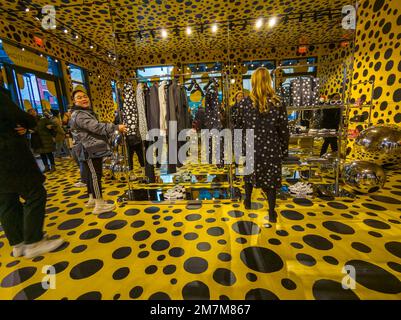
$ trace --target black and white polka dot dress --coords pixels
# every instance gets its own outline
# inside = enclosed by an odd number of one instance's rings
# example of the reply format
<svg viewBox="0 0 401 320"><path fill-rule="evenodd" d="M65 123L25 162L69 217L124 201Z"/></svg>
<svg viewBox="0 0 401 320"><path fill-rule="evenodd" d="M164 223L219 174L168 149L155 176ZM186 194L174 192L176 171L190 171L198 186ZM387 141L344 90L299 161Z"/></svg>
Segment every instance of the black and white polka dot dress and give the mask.
<svg viewBox="0 0 401 320"><path fill-rule="evenodd" d="M279 103L275 105L269 101L270 107L268 112L261 113L254 105L250 98L246 98L240 102L239 111L237 115L236 127L244 129L254 129L254 146L255 150L254 157L254 170L253 174L244 177L245 182L251 182L255 187L264 189L273 188L281 188L282 164L282 160L288 153L289 135L287 111L284 105ZM247 145L250 142L246 141Z"/></svg>

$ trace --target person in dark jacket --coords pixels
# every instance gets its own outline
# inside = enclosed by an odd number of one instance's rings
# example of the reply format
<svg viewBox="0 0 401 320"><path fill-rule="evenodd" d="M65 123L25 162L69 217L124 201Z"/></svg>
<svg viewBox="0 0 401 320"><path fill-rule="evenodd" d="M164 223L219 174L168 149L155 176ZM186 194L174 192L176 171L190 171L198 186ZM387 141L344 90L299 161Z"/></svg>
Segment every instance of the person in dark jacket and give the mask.
<svg viewBox="0 0 401 320"><path fill-rule="evenodd" d="M73 151L77 157L83 164L83 174L87 183L87 187L89 199L85 207L94 208L93 213L97 214L109 212L115 209L115 204L109 204L103 200L101 183L102 175L103 157L111 155L111 149L108 142L108 138L116 131L120 131L121 133L125 133L126 129L125 125L116 125L112 123L103 123L99 122L96 115L91 108L91 103L89 97L82 89L73 90L73 100L74 104L72 108L72 113L70 122L69 122L72 132L76 144Z"/></svg>
<svg viewBox="0 0 401 320"><path fill-rule="evenodd" d="M28 113L34 117L36 121L36 125L31 132L31 147L35 153L40 154L44 167L44 172L52 172L56 170L55 162L53 152L57 151L56 150L56 145L54 140L54 136L56 134L57 126L58 125L54 124L48 116L40 117L37 113L35 109L29 109Z"/></svg>
<svg viewBox="0 0 401 320"><path fill-rule="evenodd" d="M337 129L338 131L341 117L341 108L334 108L332 109L324 109L322 117L321 126L322 129ZM338 137L325 137L324 142L321 149L320 156L322 156L328 151L328 147L331 147L332 152L338 152ZM336 93L331 96L330 99L332 101L336 101L341 100L340 94Z"/></svg>
<svg viewBox="0 0 401 320"><path fill-rule="evenodd" d="M271 85L271 78L268 69L264 68L258 68L252 75L252 92L250 97L241 101L239 107L239 111L236 122L237 129L254 129L254 141L247 141L247 144L253 142L254 144L254 157L248 156L246 160L254 163L254 173L244 176L245 186L245 196L244 205L246 209L251 209L251 196L253 187L261 188L267 196L269 205L269 222L276 222L277 214L275 211L276 197L276 189L281 188L282 166L282 159L288 156L289 134L287 112L285 106L276 95Z"/></svg>
<svg viewBox="0 0 401 320"><path fill-rule="evenodd" d="M33 129L37 125L34 117L23 111L11 100L7 91L0 86L0 212L0 221L10 245L13 249L13 257L23 256L30 258L55 250L64 242L60 239L54 240L44 239L43 228L45 216L46 196L46 191L43 185L45 178L41 172L32 154L25 136L27 129ZM20 197L24 199L24 203L20 202Z"/></svg>

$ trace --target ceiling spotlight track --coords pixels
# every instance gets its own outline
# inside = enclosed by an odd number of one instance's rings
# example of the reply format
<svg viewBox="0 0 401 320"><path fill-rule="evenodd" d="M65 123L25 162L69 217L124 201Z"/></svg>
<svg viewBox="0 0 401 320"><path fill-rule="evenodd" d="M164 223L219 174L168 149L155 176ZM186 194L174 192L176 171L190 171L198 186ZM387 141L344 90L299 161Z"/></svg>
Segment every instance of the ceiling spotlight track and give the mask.
<svg viewBox="0 0 401 320"><path fill-rule="evenodd" d="M341 8L335 10L331 9L321 11L317 11L293 13L273 15L268 17L264 17L244 19L239 19L216 22L204 22L190 25L182 26L177 25L166 28L140 29L140 31L143 35L147 33L154 39L156 38L156 30L162 38L166 38L166 32L171 29L177 37L180 36L182 29L188 35L192 34L192 27L201 34L205 33L206 27L212 33L217 33L219 29L233 31L236 26L241 26L240 30L244 31L252 22L257 30L261 30L265 20L270 29L281 23L286 24L293 20L301 23L309 19L318 20L327 17L331 19L342 16ZM125 39L129 40L129 34L137 33L139 31L124 31L116 32L117 40L121 41Z"/></svg>
<svg viewBox="0 0 401 320"><path fill-rule="evenodd" d="M286 24L293 20L296 23L301 23L308 19L312 19L316 21L327 18L331 20L342 17L342 8L332 8L321 11L313 11L282 14L255 18L237 19L222 21L201 22L189 25L177 25L165 28L142 29L133 31L122 31L114 30L113 33L115 42L127 41L132 42L137 38L140 40L150 37L154 39L161 38L166 39L170 34L169 30L178 37L181 35L181 31L188 36L192 34L193 30L201 34L207 32L211 32L217 34L218 31L233 31L237 25L241 31L246 30L250 25L254 25L256 29L261 30L265 22L271 30L275 26L280 23ZM89 52L95 52L107 57L110 48L106 49L96 44L96 49L92 42L95 39L90 39L71 27L66 25L58 19L56 19L57 23L60 28L51 32L45 31L54 35L56 30L61 33L61 37L57 35L56 38L63 38L70 37L74 42L81 37L81 43L86 43L86 48L90 48ZM4 12L10 13L18 11L31 16L37 21L41 21L43 17L40 5L33 3L33 1L19 0L17 4L18 10L7 10L0 8ZM76 6L96 6L108 4L110 13L120 18L116 11L129 5L112 5L110 0L86 1L78 5L74 4L70 5L66 4L54 5L58 9ZM33 23L22 18L27 23L32 25ZM61 40L71 44L71 42L64 39ZM21 19L21 15L14 15L16 16ZM113 17L111 17L113 25L114 25ZM34 11L34 13L29 13L29 11Z"/></svg>

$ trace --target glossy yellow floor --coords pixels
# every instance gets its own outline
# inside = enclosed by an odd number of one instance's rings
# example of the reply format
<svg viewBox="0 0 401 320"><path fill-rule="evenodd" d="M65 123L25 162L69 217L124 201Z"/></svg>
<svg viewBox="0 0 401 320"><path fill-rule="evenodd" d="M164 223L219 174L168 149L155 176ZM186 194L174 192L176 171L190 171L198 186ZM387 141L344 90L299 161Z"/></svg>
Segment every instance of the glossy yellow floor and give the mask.
<svg viewBox="0 0 401 320"><path fill-rule="evenodd" d="M75 189L72 184L78 181L77 169L69 160L63 160L56 173L48 175L47 183L48 195L46 230L49 235L65 239L67 243L55 252L30 260L11 257L11 249L0 228L0 299L359 299L401 299L401 169L389 171L389 180L384 190L368 196L359 196L354 199L335 199L327 201L320 199L292 199L278 201L278 223L272 228L264 228L267 205L259 192L253 193L253 210L245 210L242 204L226 201L197 205L155 205L120 205L115 212L96 216L84 207L86 189ZM54 266L56 271L56 289L43 289L41 282L44 276L43 266ZM346 274L342 271L345 265L353 266L356 272L354 290L344 290L341 284ZM125 184L107 182L103 192L108 199L116 199L125 189ZM345 283L352 284L347 277Z"/></svg>

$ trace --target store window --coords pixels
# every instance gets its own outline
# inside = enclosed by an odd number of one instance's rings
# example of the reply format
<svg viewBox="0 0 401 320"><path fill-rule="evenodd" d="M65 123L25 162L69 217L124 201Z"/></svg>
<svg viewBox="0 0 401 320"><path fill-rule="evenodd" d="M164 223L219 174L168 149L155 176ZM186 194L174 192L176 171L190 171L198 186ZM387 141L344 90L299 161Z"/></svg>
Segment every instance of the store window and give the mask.
<svg viewBox="0 0 401 320"><path fill-rule="evenodd" d="M75 65L70 64L69 66L70 74L73 86L74 87L78 85L82 86L87 89L88 89L86 81L86 71L82 68Z"/></svg>
<svg viewBox="0 0 401 320"><path fill-rule="evenodd" d="M243 67L247 70L245 74L243 74L243 89L246 93L251 91L251 77L254 71L260 67L264 67L268 69L270 72L274 70L276 65L274 60L260 60L256 61L244 61L243 63Z"/></svg>
<svg viewBox="0 0 401 320"><path fill-rule="evenodd" d="M151 77L158 77L159 80L165 80L170 78L168 77L160 77L160 78L157 76L164 75L169 75L173 72L174 66L157 66L155 67L151 67L137 68L136 73L138 78L149 79L150 81Z"/></svg>
<svg viewBox="0 0 401 320"><path fill-rule="evenodd" d="M191 113L195 116L200 106L204 106L205 100L204 100L207 90L210 86L209 82L213 79L217 80L219 84L218 99L220 103L223 101L223 93L222 76L223 64L219 62L211 62L207 63L200 63L184 65L183 72L185 75L186 73L184 85L188 88L187 93L188 100Z"/></svg>
<svg viewBox="0 0 401 320"><path fill-rule="evenodd" d="M45 109L50 110L60 110L60 106L56 88L55 81L42 79L34 73L20 73L13 70L13 74L14 84L17 89L18 87L17 93L19 104L26 110L33 108L41 115Z"/></svg>
<svg viewBox="0 0 401 320"><path fill-rule="evenodd" d="M54 109L63 112L63 100L61 83L62 78L60 68L60 64L58 60L33 51L27 48L19 47L13 45L7 42L0 41L0 62L3 78L7 80L5 88L9 89L13 100L19 105L21 109L27 110L31 108L35 108L40 115L45 109L48 110Z"/></svg>
<svg viewBox="0 0 401 320"><path fill-rule="evenodd" d="M116 105L117 103L117 90L116 81L114 80L111 81L112 93L113 101Z"/></svg>
<svg viewBox="0 0 401 320"><path fill-rule="evenodd" d="M205 63L189 64L184 67L184 73L192 73L194 78L200 78L206 74L206 73L210 76L221 76L221 72L223 68L223 64L218 62L213 62L209 63Z"/></svg>
<svg viewBox="0 0 401 320"><path fill-rule="evenodd" d="M283 68L283 85L289 85L292 80L297 77L301 76L316 76L317 72L317 66L315 65L317 62L317 57L306 57L308 58L294 59L286 59L281 61L281 65L288 67L297 65L301 65L306 66L301 68L297 67L298 68ZM313 65L309 67L307 65Z"/></svg>

